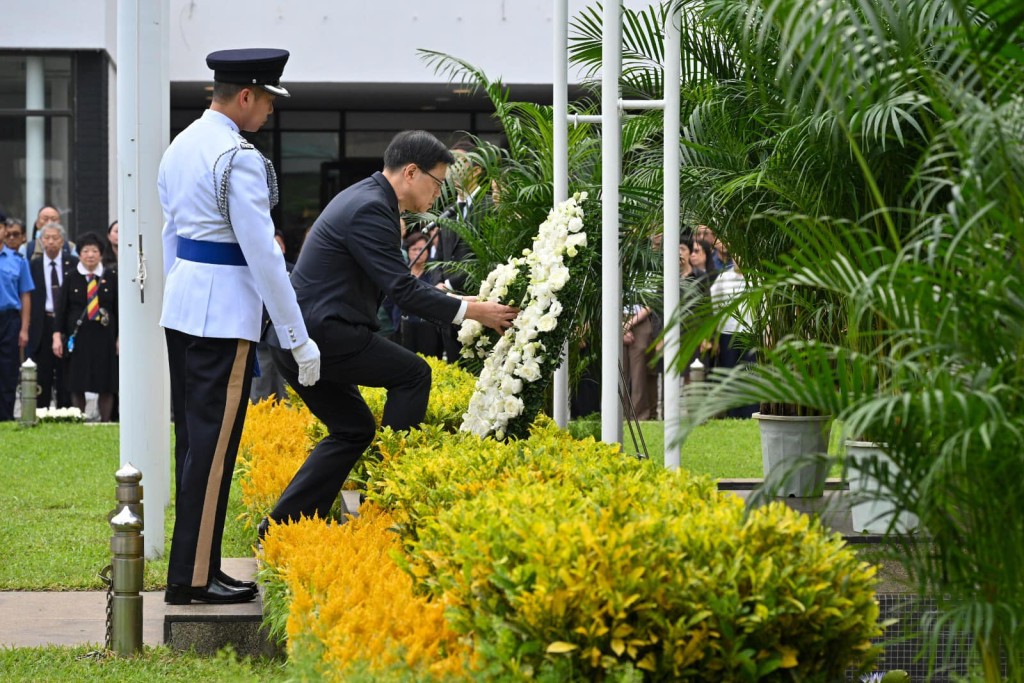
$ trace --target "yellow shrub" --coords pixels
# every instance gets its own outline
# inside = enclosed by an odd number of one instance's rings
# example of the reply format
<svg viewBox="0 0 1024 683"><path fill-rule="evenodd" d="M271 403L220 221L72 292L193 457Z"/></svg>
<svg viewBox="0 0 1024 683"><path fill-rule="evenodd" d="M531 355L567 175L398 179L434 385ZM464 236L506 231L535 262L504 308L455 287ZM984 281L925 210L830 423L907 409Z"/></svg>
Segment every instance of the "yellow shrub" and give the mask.
<svg viewBox="0 0 1024 683"><path fill-rule="evenodd" d="M325 680L343 681L351 667L383 672L402 666L418 672L417 680L424 680L424 673L440 681L463 677L463 664L470 654L444 620L443 603L412 595L412 581L391 558L401 552L398 537L389 529L394 523L388 514L370 503L362 507L360 516L344 525L328 525L317 519L273 527L264 542L263 559L277 579L283 581L291 598L287 623L290 657L308 661L311 653L320 660L319 673Z"/></svg>
<svg viewBox="0 0 1024 683"><path fill-rule="evenodd" d="M241 438L237 466L240 471L240 485L243 504L246 510L243 514L251 524L257 522L269 512L309 453L310 447L307 431L315 419L308 409L298 401L293 407L281 402L264 401L249 406Z"/></svg>

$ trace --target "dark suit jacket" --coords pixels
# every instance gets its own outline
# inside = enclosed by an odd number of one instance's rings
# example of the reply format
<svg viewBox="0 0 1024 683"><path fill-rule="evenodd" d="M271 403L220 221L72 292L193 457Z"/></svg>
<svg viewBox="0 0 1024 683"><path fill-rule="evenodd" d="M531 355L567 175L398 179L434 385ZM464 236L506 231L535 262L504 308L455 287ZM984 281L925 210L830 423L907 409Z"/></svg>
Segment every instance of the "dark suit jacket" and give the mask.
<svg viewBox="0 0 1024 683"><path fill-rule="evenodd" d="M434 322L450 324L462 303L412 276L402 255L398 200L392 187L382 173L378 173L351 186L335 196L312 226L290 278L310 336L321 337L324 320L334 319L378 329L377 311L386 293L400 309Z"/></svg>
<svg viewBox="0 0 1024 683"><path fill-rule="evenodd" d="M31 293L31 302L29 340L26 349L26 356L36 359L42 336L45 311L46 293L46 283L44 273L45 258L41 255L30 260L30 270L35 288ZM65 253L58 260L62 267L62 282L68 278L69 273L74 272L80 259ZM46 339L44 349L48 351L51 347L51 339ZM54 301L55 308L58 302Z"/></svg>
<svg viewBox="0 0 1024 683"><path fill-rule="evenodd" d="M474 253L469 246L453 228L441 227L437 238L438 244L434 260L443 263L461 262L474 257ZM474 229L478 228L484 216L493 206L493 201L489 193L484 193L468 204L465 212L456 215L455 220ZM456 291L463 291L468 277L467 273L460 270L440 265L435 270L434 279L435 283L447 280Z"/></svg>

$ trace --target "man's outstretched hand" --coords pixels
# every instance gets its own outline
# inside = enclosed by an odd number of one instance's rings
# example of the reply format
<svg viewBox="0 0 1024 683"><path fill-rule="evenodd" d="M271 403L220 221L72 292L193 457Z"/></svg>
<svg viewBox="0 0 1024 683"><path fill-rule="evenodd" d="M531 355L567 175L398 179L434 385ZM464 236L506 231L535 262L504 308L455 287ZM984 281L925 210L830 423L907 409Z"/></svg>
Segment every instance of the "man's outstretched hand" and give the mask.
<svg viewBox="0 0 1024 683"><path fill-rule="evenodd" d="M511 326L520 309L495 302L468 301L468 306L465 317L475 320L487 327L502 333Z"/></svg>

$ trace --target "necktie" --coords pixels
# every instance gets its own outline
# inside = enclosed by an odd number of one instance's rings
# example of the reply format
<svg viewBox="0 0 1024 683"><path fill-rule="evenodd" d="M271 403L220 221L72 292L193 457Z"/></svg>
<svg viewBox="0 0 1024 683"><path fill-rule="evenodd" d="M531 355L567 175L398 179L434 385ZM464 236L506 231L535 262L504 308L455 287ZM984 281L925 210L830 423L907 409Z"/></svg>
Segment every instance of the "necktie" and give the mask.
<svg viewBox="0 0 1024 683"><path fill-rule="evenodd" d="M459 214L462 218L466 218L468 213L467 209L469 204L464 200L457 201Z"/></svg>
<svg viewBox="0 0 1024 683"><path fill-rule="evenodd" d="M89 321L95 320L98 315L99 310L98 293L98 283L95 275L89 275L87 286L87 313Z"/></svg>
<svg viewBox="0 0 1024 683"><path fill-rule="evenodd" d="M50 273L51 311L56 313L56 304L58 300L60 291L60 283L55 261L50 261Z"/></svg>

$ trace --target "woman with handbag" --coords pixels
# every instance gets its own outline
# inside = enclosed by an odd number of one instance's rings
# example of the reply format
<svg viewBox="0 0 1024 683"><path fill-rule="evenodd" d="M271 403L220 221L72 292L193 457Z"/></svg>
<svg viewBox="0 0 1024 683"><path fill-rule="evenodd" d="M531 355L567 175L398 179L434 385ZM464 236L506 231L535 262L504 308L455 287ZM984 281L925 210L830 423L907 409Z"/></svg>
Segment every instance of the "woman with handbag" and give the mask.
<svg viewBox="0 0 1024 683"><path fill-rule="evenodd" d="M116 271L104 269L101 261L104 249L104 242L95 233L87 233L78 240L79 265L65 278L55 310L55 331L53 337L53 352L58 357L68 356L67 381L73 405L84 412L86 403L85 392L93 392L99 395L97 403L101 421L110 422L112 415L115 395L118 389L118 307Z"/></svg>

